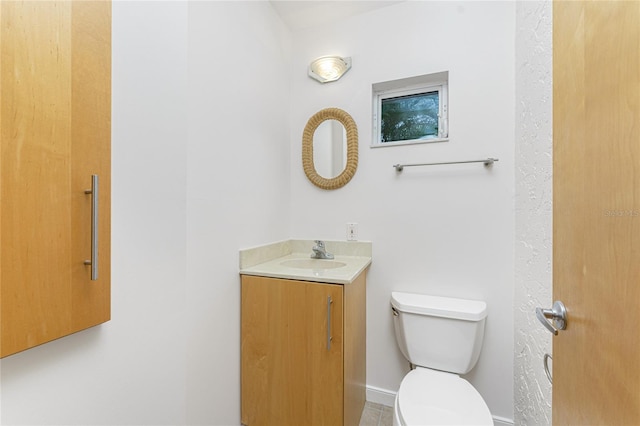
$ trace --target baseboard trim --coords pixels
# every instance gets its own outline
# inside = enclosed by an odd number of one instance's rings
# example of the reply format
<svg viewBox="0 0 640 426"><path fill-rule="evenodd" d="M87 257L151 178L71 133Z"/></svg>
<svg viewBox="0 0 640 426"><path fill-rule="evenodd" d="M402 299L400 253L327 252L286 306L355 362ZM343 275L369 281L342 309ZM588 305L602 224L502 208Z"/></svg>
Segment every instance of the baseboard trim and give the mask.
<svg viewBox="0 0 640 426"><path fill-rule="evenodd" d="M492 416L493 418L494 426L514 426L514 420L498 416Z"/></svg>
<svg viewBox="0 0 640 426"><path fill-rule="evenodd" d="M366 400L375 403L384 405L389 407L393 407L395 402L396 392L391 391L379 388L372 386L366 386Z"/></svg>
<svg viewBox="0 0 640 426"><path fill-rule="evenodd" d="M395 402L396 392L391 391L379 388L372 386L366 386L366 400L375 403L383 405L390 407L393 407ZM494 426L514 426L514 420L498 416L492 416L494 424Z"/></svg>

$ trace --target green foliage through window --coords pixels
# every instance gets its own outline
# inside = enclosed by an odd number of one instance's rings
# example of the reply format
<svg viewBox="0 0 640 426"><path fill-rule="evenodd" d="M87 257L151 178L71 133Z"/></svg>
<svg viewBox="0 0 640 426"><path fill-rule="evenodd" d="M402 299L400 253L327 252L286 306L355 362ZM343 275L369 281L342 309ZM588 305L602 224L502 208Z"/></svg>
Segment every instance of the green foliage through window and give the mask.
<svg viewBox="0 0 640 426"><path fill-rule="evenodd" d="M439 108L439 91L433 91L434 92L421 93L398 97L381 99L381 123L380 142L384 142L414 140L438 138Z"/></svg>

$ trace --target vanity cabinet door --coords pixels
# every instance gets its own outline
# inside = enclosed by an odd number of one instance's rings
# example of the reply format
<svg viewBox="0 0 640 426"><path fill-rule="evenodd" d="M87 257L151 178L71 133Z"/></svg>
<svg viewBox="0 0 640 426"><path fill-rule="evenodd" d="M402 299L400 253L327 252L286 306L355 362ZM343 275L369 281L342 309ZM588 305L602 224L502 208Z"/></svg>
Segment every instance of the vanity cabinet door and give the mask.
<svg viewBox="0 0 640 426"><path fill-rule="evenodd" d="M343 286L250 276L242 276L242 390L242 423L249 426L270 425L343 425Z"/></svg>
<svg viewBox="0 0 640 426"><path fill-rule="evenodd" d="M109 320L110 316L110 193L111 71L111 5L109 1L51 1L0 1L0 261L0 305L1 319L0 356L7 356ZM92 195L97 195L98 277L92 281L91 268L84 261L92 258ZM92 186L92 175L98 175L99 194L85 194Z"/></svg>

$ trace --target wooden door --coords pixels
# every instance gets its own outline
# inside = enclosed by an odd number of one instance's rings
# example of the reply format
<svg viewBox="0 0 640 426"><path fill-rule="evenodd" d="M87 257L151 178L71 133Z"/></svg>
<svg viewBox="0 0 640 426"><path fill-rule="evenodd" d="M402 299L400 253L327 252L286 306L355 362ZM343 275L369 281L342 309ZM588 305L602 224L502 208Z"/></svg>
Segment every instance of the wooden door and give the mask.
<svg viewBox="0 0 640 426"><path fill-rule="evenodd" d="M1 1L0 6L0 137L0 308L1 326L0 355L6 356L106 321L110 318L110 155L111 64L111 4L106 1ZM92 174L99 175L99 268L97 281L90 281L90 267L83 262L91 257L91 196L84 193L91 187Z"/></svg>
<svg viewBox="0 0 640 426"><path fill-rule="evenodd" d="M249 426L341 425L343 421L343 351L342 328L343 297L342 286L249 276L242 276L242 359L241 366L242 424ZM332 338L330 348L328 344L329 332Z"/></svg>
<svg viewBox="0 0 640 426"><path fill-rule="evenodd" d="M567 329L553 339L553 425L640 425L640 1L573 2L556 1L553 10L554 151L553 276L554 299L564 301L568 311Z"/></svg>

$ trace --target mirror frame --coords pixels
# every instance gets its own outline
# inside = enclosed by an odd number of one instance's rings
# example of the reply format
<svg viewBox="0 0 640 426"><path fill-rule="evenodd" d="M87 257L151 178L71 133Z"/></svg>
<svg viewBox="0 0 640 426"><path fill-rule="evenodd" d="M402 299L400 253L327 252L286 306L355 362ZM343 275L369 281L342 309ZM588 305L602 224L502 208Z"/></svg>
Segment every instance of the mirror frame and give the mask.
<svg viewBox="0 0 640 426"><path fill-rule="evenodd" d="M329 190L341 188L349 182L355 174L358 163L358 136L356 123L350 115L344 110L337 108L325 108L313 115L308 121L303 132L302 145L302 160L304 172L309 180L316 186L323 189ZM326 178L319 175L315 167L313 156L313 138L315 131L320 124L327 120L333 119L341 123L346 128L347 158L345 168L342 173L333 178Z"/></svg>

